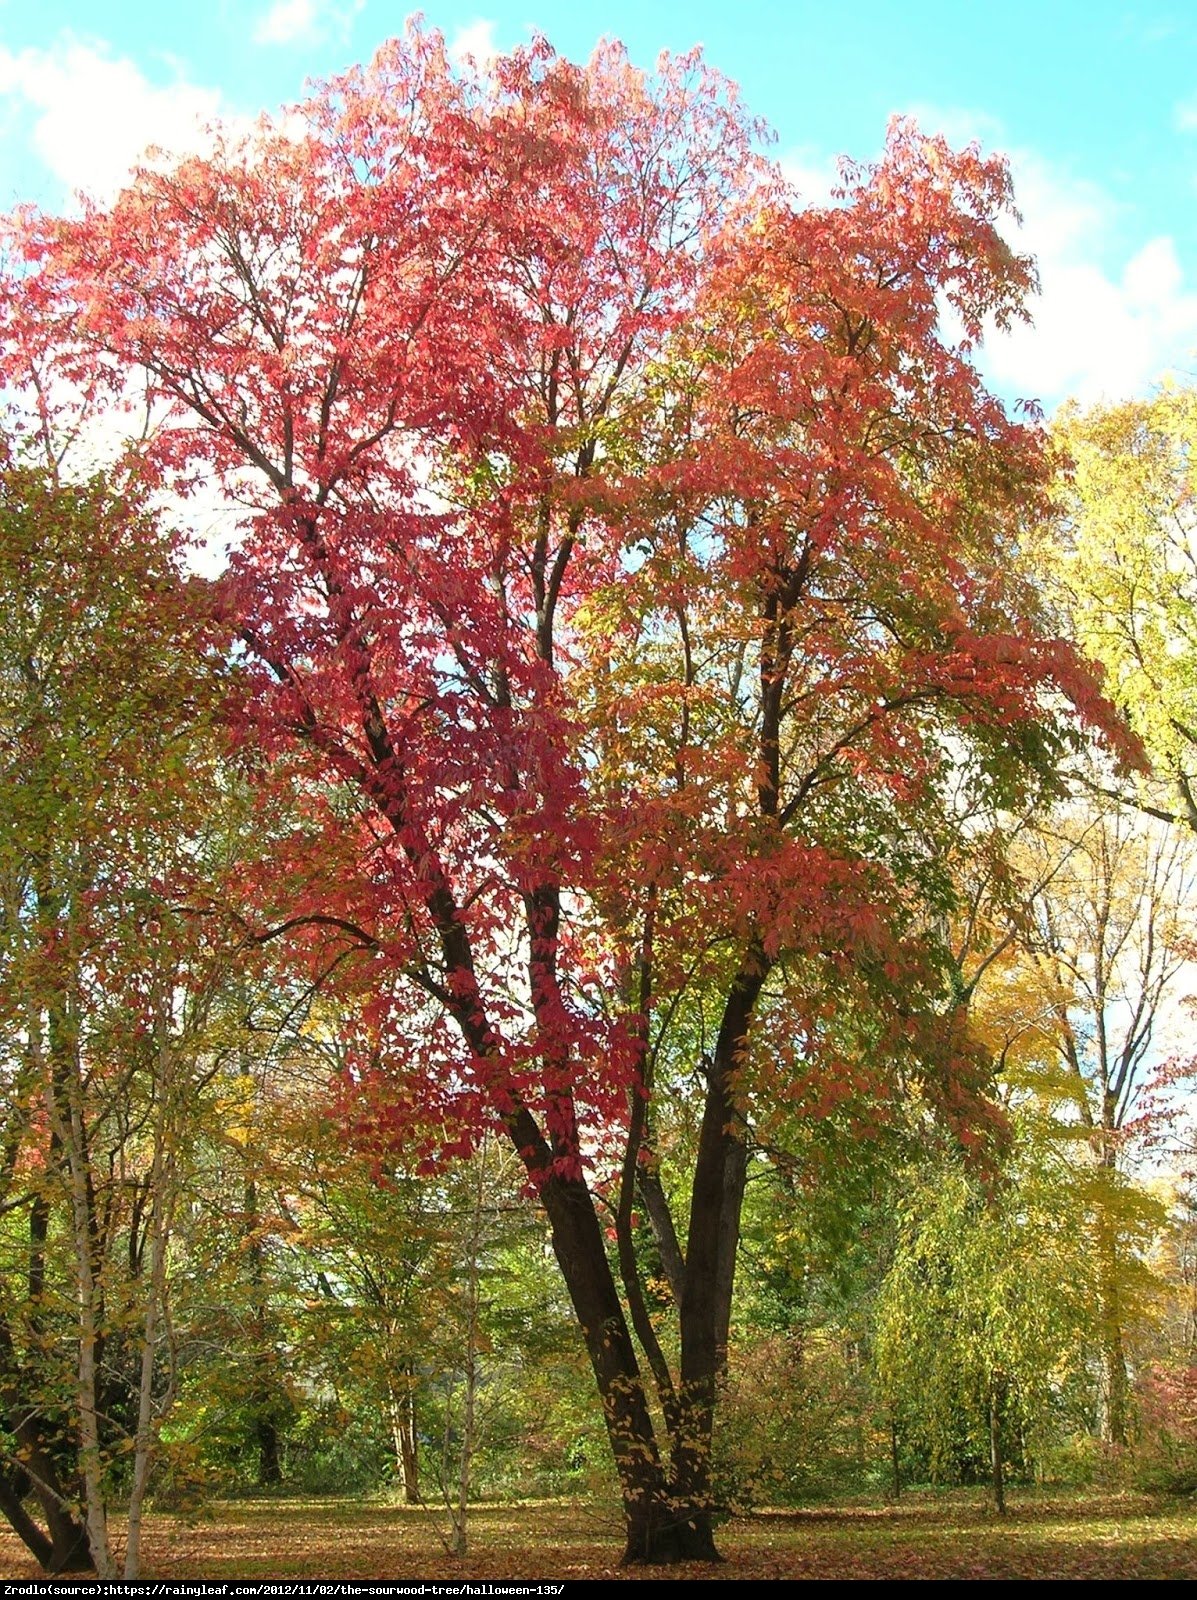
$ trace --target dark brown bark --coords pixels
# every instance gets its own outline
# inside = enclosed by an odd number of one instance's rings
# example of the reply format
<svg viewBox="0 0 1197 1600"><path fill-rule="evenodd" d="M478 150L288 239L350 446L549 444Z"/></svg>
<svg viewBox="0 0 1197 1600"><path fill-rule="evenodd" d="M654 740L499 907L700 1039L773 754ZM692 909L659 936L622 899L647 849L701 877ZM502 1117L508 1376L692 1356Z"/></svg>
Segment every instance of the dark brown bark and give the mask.
<svg viewBox="0 0 1197 1600"><path fill-rule="evenodd" d="M78 1572L91 1570L91 1558L86 1529L71 1509L78 1496L78 1483L65 1479L59 1459L75 1441L61 1438L61 1425L42 1411L36 1397L41 1375L26 1371L21 1365L8 1324L0 1319L0 1401L5 1429L13 1436L24 1467L17 1473L0 1474L0 1510L46 1572ZM30 1495L36 1502L45 1527L41 1529L23 1503Z"/></svg>
<svg viewBox="0 0 1197 1600"><path fill-rule="evenodd" d="M55 1504L45 1519L48 1531L43 1531L25 1507L21 1487L9 1479L0 1478L0 1512L46 1573L51 1574L88 1572L92 1567L86 1528L63 1507ZM47 1496L40 1497L44 1514Z"/></svg>
<svg viewBox="0 0 1197 1600"><path fill-rule="evenodd" d="M566 1094L556 1104L558 1127L550 1144L531 1111L504 1085L502 1119L509 1138L538 1191L551 1226L553 1250L585 1342L603 1408L607 1433L620 1481L627 1533L627 1562L717 1559L708 1531L698 1536L674 1506L662 1464L639 1366L604 1241L593 1196L583 1179L564 1176L561 1168L577 1160L572 1104ZM450 981L451 1011L464 1038L478 1060L499 1054L499 1044L478 991L468 930L443 876L426 901L437 932ZM529 897L532 990L537 1007L553 994L557 891L546 888Z"/></svg>
<svg viewBox="0 0 1197 1600"><path fill-rule="evenodd" d="M283 1480L278 1427L270 1416L259 1414L254 1423L254 1430L257 1453L257 1481L260 1487L278 1486ZM264 1403L269 1404L269 1396Z"/></svg>
<svg viewBox="0 0 1197 1600"><path fill-rule="evenodd" d="M642 1161L637 1170L637 1190L644 1208L660 1255L662 1268L676 1304L680 1306L683 1297L685 1269L684 1262L668 1201L656 1170L646 1166Z"/></svg>
<svg viewBox="0 0 1197 1600"><path fill-rule="evenodd" d="M650 1559L659 1532L671 1519L666 1502L666 1484L639 1368L610 1266L592 1196L583 1181L552 1177L542 1185L541 1196L551 1225L553 1248L584 1338L602 1403L608 1436L619 1474L631 1553L634 1544L639 1552L628 1559Z"/></svg>
<svg viewBox="0 0 1197 1600"><path fill-rule="evenodd" d="M34 1556L43 1570L48 1572L52 1570L53 1545L51 1540L37 1525L25 1510L19 1491L9 1483L0 1478L0 1510L18 1536Z"/></svg>
<svg viewBox="0 0 1197 1600"><path fill-rule="evenodd" d="M718 1381L726 1366L731 1299L747 1163L744 1122L735 1101L736 1081L751 1018L770 966L763 951L758 946L750 949L731 987L711 1063L694 1173L681 1318L681 1400L683 1423L673 1465L675 1493L697 1518L709 1519L714 1507L711 1473L711 1442Z"/></svg>

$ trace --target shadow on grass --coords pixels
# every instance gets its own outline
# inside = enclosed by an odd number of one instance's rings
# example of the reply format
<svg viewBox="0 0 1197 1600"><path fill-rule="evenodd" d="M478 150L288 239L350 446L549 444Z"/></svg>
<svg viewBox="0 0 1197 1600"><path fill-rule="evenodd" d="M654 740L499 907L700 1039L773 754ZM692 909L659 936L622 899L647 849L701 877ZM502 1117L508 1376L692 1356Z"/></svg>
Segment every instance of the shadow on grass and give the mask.
<svg viewBox="0 0 1197 1600"><path fill-rule="evenodd" d="M720 1531L725 1566L627 1570L617 1567L622 1544L618 1513L609 1505L577 1500L477 1506L470 1511L470 1554L461 1558L447 1557L437 1534L446 1520L434 1509L339 1498L277 1498L211 1503L197 1519L151 1513L144 1535L145 1578L345 1579L556 1580L575 1578L717 1577L721 1579L876 1578L1057 1578L1090 1579L1197 1577L1197 1505L1106 1493L1015 1494L1003 1519L977 1493L914 1493L890 1504L853 1503L797 1509L766 1509L732 1521ZM0 1532L0 1576L34 1578L39 1572L14 1536Z"/></svg>

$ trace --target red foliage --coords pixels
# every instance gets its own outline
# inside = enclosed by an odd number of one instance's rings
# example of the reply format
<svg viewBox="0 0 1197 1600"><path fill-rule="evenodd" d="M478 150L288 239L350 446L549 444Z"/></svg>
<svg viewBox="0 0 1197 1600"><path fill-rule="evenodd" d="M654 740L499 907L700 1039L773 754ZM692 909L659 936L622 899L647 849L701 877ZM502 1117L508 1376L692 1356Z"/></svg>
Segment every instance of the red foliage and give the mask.
<svg viewBox="0 0 1197 1600"><path fill-rule="evenodd" d="M1141 1429L1147 1436L1164 1435L1177 1444L1197 1447L1197 1365L1175 1367L1155 1365L1141 1373L1136 1383Z"/></svg>
<svg viewBox="0 0 1197 1600"><path fill-rule="evenodd" d="M1002 557L1020 522L1042 512L1043 441L985 393L968 356L985 319L1019 316L1032 269L1004 246L994 221L1011 197L1004 164L894 124L880 165L846 168L836 205L805 208L749 154L752 131L727 84L686 56L646 81L613 45L578 69L537 41L480 80L453 74L438 36L415 30L313 97L294 118L166 170L145 170L109 210L64 223L23 216L13 226L24 269L7 287L13 352L55 340L71 377L89 388L136 369L167 416L146 453L147 471L179 487L216 475L257 506L225 584L252 669L243 726L274 757L302 750L311 771L362 796L359 814L319 797L279 869L309 887L304 910L367 927L391 978L374 1033L421 1036L421 1076L432 1099L473 1082L502 1116L516 1103L538 1106L559 1159L577 1167L575 1098L604 1120L621 1115L634 1049L609 1000L632 937L630 862L645 884L692 873L699 895L674 900L684 925L662 926L659 960L684 962L697 934L756 940L770 964L788 952L866 951L898 982L911 971L883 930L892 877L853 840L809 836L807 796L846 775L899 810L932 802L945 725L1018 745L1046 724L1045 688L1101 714L1091 684L1062 644L1035 637ZM671 613L759 650L762 704L783 691L825 735L787 777L765 732L754 807L736 799L752 769L740 707L715 704L706 739L686 743L684 703L716 692L674 664L613 708L593 695L593 671ZM674 744L665 770L626 786L596 783L595 741L652 712L655 695ZM578 628L588 606L622 586L622 629ZM341 882L308 859L335 834ZM600 934L592 906L623 902ZM945 304L962 330L954 343L941 332ZM679 557L665 530L686 525Z"/></svg>

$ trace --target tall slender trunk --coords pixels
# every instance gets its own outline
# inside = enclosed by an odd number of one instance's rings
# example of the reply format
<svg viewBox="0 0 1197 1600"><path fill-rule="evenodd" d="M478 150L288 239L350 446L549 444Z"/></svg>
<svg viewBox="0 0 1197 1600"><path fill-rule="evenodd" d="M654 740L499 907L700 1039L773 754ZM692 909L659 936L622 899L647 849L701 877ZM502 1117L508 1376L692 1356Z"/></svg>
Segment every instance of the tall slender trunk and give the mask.
<svg viewBox="0 0 1197 1600"><path fill-rule="evenodd" d="M1129 1436L1129 1381L1116 1286L1106 1277L1105 1264L1099 1264L1102 1325L1100 1407L1100 1435L1103 1443L1116 1446L1126 1446Z"/></svg>
<svg viewBox="0 0 1197 1600"><path fill-rule="evenodd" d="M275 1415L276 1397L272 1380L272 1367L265 1350L269 1328L268 1295L256 1181L250 1168L244 1178L244 1233L249 1270L250 1300L250 1320L253 1342L254 1389L251 1398L253 1409L252 1433L257 1455L256 1477L260 1487L277 1487L283 1480L280 1435ZM245 1157L248 1164L255 1158L247 1141Z"/></svg>
<svg viewBox="0 0 1197 1600"><path fill-rule="evenodd" d="M69 995L60 989L44 1013L32 1008L28 1018L30 1047L38 1067L51 1133L64 1157L75 1271L77 1360L75 1373L80 1468L84 1492L84 1510L92 1563L99 1579L109 1581L118 1577L110 1547L103 1484L103 1466L99 1399L100 1373L98 1356L103 1334L103 1292L97 1248L97 1231L77 1036L71 1020ZM49 926L58 920L59 902L44 885L38 884L39 912Z"/></svg>
<svg viewBox="0 0 1197 1600"><path fill-rule="evenodd" d="M469 1506L473 1461L477 1440L477 1395L479 1370L480 1262L486 1171L487 1147L485 1141L477 1157L467 1268L466 1301L466 1334L461 1443L458 1462L456 1507L452 1511L453 1535L452 1554L460 1556L467 1554Z"/></svg>
<svg viewBox="0 0 1197 1600"><path fill-rule="evenodd" d="M144 1304L133 1475L128 1508L128 1525L123 1576L126 1581L139 1577L142 1516L156 1434L153 1393L160 1316L164 1308L172 1162L168 1148L169 1121L173 1089L173 1057L164 1002L160 1001L155 1016L158 1101L153 1126L153 1147L149 1184L150 1222L150 1263Z"/></svg>
<svg viewBox="0 0 1197 1600"><path fill-rule="evenodd" d="M1005 1515L1004 1466L1002 1424L1007 1385L1004 1377L997 1373L991 1380L989 1416L991 1477L995 1509L1001 1515Z"/></svg>
<svg viewBox="0 0 1197 1600"><path fill-rule="evenodd" d="M128 1521L123 1578L127 1581L139 1577L140 1542L144 1501L148 1483L155 1436L153 1409L153 1385L156 1365L159 1307L164 1285L165 1243L160 1230L155 1226L156 1236L153 1241L150 1280L144 1312L139 1380L137 1424L134 1439L134 1467L128 1509Z"/></svg>
<svg viewBox="0 0 1197 1600"><path fill-rule="evenodd" d="M1096 1227L1099 1308L1101 1323L1100 1376L1100 1437L1104 1444L1125 1447L1129 1437L1129 1380L1125 1349L1117 1224L1106 1188L1116 1182L1112 1135L1107 1131L1100 1162L1104 1184L1098 1193Z"/></svg>
<svg viewBox="0 0 1197 1600"><path fill-rule="evenodd" d="M76 1280L77 1334L76 1393L78 1411L79 1449L89 1547L95 1572L101 1580L112 1581L118 1576L110 1549L103 1481L103 1461L98 1399L100 1378L98 1352L102 1336L102 1287L97 1278L94 1244L95 1225L87 1164L87 1143L77 1063L62 1060L67 1045L52 1028L49 1069L47 1073L47 1101L51 1123L66 1156Z"/></svg>

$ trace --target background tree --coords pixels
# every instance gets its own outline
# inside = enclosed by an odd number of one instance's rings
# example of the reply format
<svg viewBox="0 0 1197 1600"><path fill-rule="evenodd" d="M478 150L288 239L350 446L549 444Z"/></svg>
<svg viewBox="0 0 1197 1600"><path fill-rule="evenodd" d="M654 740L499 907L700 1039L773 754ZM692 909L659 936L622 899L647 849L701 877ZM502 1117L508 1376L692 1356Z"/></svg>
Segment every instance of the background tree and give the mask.
<svg viewBox="0 0 1197 1600"><path fill-rule="evenodd" d="M203 815L198 801L215 747L209 727L217 678L209 648L213 622L199 592L183 583L169 539L131 496L99 480L72 487L10 462L0 476L0 586L5 622L0 648L0 782L7 827L0 848L4 901L0 937L0 1020L11 1108L7 1128L8 1237L22 1229L24 1301L11 1300L4 1311L7 1421L15 1463L7 1508L15 1526L47 1568L77 1565L74 1520L79 1472L92 1563L101 1575L115 1575L105 1522L112 1452L127 1447L132 1472L126 1570L136 1573L140 1509L164 1394L157 1370L165 1329L166 1260L181 1143L220 955L198 897ZM26 1487L40 1499L48 1523L43 1535L17 1504ZM55 1351L71 1349L74 1373L55 1372Z"/></svg>
<svg viewBox="0 0 1197 1600"><path fill-rule="evenodd" d="M988 1472L997 1510L1003 1511L1006 1462L1017 1455L1022 1465L1051 1437L1053 1408L1070 1375L1082 1372L1096 1293L1092 1255L1086 1245L1084 1200L1066 1163L1024 1150L998 1195L989 1198L957 1167L931 1174L907 1196L894 1262L880 1292L876 1313L877 1375L904 1442L926 1450L932 1474L941 1480Z"/></svg>
<svg viewBox="0 0 1197 1600"><path fill-rule="evenodd" d="M1108 803L1095 811L1064 814L1025 843L1042 887L1033 904L1034 930L1027 948L1042 1018L1041 1036L1050 1046L1049 1078L1038 1085L1084 1145L1091 1173L1093 1242L1098 1270L1102 1369L1101 1434L1108 1443L1126 1444L1130 1432L1126 1338L1144 1304L1144 1241L1160 1223L1156 1208L1128 1179L1127 1163L1151 1131L1150 1101L1145 1096L1165 1048L1170 1009L1174 1018L1182 997L1178 989L1192 948L1188 909L1192 894L1192 867L1186 838L1159 828L1145 828L1136 813Z"/></svg>
<svg viewBox="0 0 1197 1600"><path fill-rule="evenodd" d="M1165 387L1152 397L1083 411L1073 407L1063 412L1053 431L1074 465L1062 492L1067 537L1060 541L1054 531L1048 562L1060 584L1062 600L1078 643L1107 669L1110 689L1147 748L1163 791L1140 796L1150 811L1197 829L1197 554L1191 505L1191 455L1197 432L1197 397L1189 388Z"/></svg>

